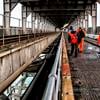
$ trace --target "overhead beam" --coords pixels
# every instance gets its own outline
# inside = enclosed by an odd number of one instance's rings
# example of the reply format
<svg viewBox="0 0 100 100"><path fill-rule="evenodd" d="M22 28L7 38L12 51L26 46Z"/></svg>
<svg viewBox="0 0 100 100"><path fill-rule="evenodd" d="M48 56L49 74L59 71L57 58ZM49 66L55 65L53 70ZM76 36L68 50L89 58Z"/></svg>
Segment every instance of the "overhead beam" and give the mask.
<svg viewBox="0 0 100 100"><path fill-rule="evenodd" d="M38 0L20 0L20 2L36 2L40 0Z"/></svg>
<svg viewBox="0 0 100 100"><path fill-rule="evenodd" d="M51 11L85 11L85 9L35 9L32 11L37 12Z"/></svg>
<svg viewBox="0 0 100 100"><path fill-rule="evenodd" d="M42 16L68 16L73 15L74 16L78 16L80 14L39 14Z"/></svg>
<svg viewBox="0 0 100 100"><path fill-rule="evenodd" d="M44 14L48 15L49 14L55 14L53 15L57 14L61 15L60 14L64 15L68 14L69 15L75 14L76 15L81 13L79 12L86 12L84 11L43 11L45 12L41 11L42 12L35 12L38 13L41 15ZM33 10L33 12L34 12L34 11Z"/></svg>

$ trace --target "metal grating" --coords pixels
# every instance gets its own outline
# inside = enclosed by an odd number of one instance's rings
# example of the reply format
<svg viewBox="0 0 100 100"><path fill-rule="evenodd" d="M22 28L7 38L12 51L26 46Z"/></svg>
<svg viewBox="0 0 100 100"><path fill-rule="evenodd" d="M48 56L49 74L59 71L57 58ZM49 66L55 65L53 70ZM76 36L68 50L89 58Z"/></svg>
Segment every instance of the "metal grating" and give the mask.
<svg viewBox="0 0 100 100"><path fill-rule="evenodd" d="M100 100L100 59L97 55L97 53L98 47L93 46L89 44L86 44L85 49L85 51L83 54L79 54L78 58L76 58L70 57L71 70L73 83L74 90L75 96L75 100ZM89 46L93 48L89 50L88 48ZM84 53L87 51L91 52L89 53ZM90 54L91 56L91 57L89 56ZM92 56L93 55L95 56Z"/></svg>

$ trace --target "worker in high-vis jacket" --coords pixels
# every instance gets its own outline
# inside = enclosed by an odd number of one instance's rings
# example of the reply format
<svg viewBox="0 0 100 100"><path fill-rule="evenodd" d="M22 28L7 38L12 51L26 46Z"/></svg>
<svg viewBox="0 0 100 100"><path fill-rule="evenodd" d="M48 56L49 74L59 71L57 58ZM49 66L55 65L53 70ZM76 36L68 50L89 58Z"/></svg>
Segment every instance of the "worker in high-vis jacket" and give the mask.
<svg viewBox="0 0 100 100"><path fill-rule="evenodd" d="M75 31L70 31L72 32L68 32L68 34L70 37L71 49L70 55L71 57L74 53L74 57L77 57L78 55L78 43L77 32Z"/></svg>
<svg viewBox="0 0 100 100"><path fill-rule="evenodd" d="M100 31L99 34L97 38L97 44L100 45Z"/></svg>
<svg viewBox="0 0 100 100"><path fill-rule="evenodd" d="M77 37L79 37L79 41L78 48L80 53L82 53L84 50L84 39L86 32L86 30L81 28L80 26L77 32L79 36Z"/></svg>

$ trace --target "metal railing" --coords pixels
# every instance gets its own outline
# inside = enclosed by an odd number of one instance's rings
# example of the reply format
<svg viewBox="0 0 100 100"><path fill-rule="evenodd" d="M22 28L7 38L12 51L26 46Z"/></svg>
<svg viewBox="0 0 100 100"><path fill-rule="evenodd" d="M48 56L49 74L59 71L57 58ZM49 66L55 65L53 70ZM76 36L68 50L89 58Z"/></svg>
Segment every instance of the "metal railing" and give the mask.
<svg viewBox="0 0 100 100"><path fill-rule="evenodd" d="M22 31L23 31L22 28L22 20L18 18L10 17L10 22L9 21L10 27L8 28L4 26L3 18L6 18L4 19L9 18L9 16L6 16L2 14L0 14L1 21L0 25L1 23L0 28L0 37L2 34L7 35L14 35L23 34ZM32 22L30 21L25 21L26 25L26 30L30 30L28 29L32 30L32 26L31 28L32 24ZM5 33L5 32L9 31L9 34ZM21 32L20 33L20 31L21 31ZM27 35L27 32L26 33Z"/></svg>
<svg viewBox="0 0 100 100"><path fill-rule="evenodd" d="M33 23L28 21L24 22L28 25L27 26L25 30L25 33L22 27L22 20L18 18L10 17L10 22L9 23L10 25L8 29L7 27L3 25L3 18L6 17L4 18L9 18L9 16L6 16L2 14L0 14L1 21L0 26L0 47L2 47L6 45L8 41L9 42L11 39L11 37L13 42L14 38L16 40L20 43L22 35L24 35L24 38L26 34L28 41L29 39L29 35L32 34L32 27L31 29L30 24Z"/></svg>
<svg viewBox="0 0 100 100"><path fill-rule="evenodd" d="M50 74L49 75L47 85L43 96L42 100L58 100L58 95L60 87L61 80L60 77L61 63L62 48L61 46L62 44L62 38L58 47L58 49L54 63Z"/></svg>
<svg viewBox="0 0 100 100"><path fill-rule="evenodd" d="M10 17L10 23L9 21L10 26L5 27L7 26L3 25L3 18L5 18L5 19L9 17L10 16L6 16L2 14L0 14L0 19L1 17L2 21L0 24L1 24L0 27L0 48L5 47L5 46L9 47L9 42L11 45L14 41L15 44L15 41L17 45L19 43L23 40L24 36L26 41L27 40L29 41L31 37L35 37L33 38L41 36L41 33L43 36L42 31L45 35L45 33L51 33L48 31L49 32L44 32L41 30L37 30L39 29L35 27L35 23L34 25L34 29L30 27L32 24L32 22L26 21L24 22L27 24L26 28L24 28L26 27L22 28L22 20L18 18ZM40 34L37 34L38 33ZM27 35L27 38L26 37Z"/></svg>

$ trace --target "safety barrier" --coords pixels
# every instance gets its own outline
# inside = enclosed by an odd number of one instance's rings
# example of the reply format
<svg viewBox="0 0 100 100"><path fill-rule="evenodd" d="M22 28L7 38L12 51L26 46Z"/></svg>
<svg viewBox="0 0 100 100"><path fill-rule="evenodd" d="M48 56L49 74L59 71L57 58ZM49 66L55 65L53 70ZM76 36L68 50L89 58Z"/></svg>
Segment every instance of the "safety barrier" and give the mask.
<svg viewBox="0 0 100 100"><path fill-rule="evenodd" d="M42 100L58 100L58 96L61 82L60 76L61 74L60 75L61 66L61 62L62 48L61 49L62 43L62 38L60 41L60 44L59 44L56 56L52 69L50 74L49 75L47 85L43 96Z"/></svg>

